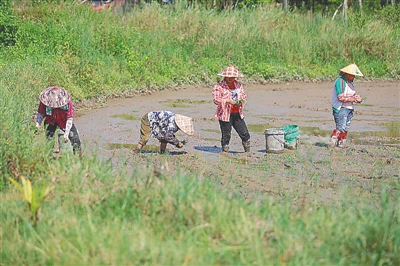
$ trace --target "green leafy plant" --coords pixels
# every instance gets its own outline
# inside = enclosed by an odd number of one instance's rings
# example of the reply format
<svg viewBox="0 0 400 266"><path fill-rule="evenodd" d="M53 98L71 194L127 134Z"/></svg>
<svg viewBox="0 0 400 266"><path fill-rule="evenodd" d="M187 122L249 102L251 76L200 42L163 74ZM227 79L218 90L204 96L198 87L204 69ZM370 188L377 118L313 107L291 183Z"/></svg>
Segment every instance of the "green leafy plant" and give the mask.
<svg viewBox="0 0 400 266"><path fill-rule="evenodd" d="M17 20L16 16L13 13L11 9L11 1L7 0L5 0L0 2L0 47L3 46L10 46L15 44L15 36L18 29Z"/></svg>
<svg viewBox="0 0 400 266"><path fill-rule="evenodd" d="M28 178L22 176L20 177L22 185L20 185L14 178L9 178L9 180L18 190L22 192L25 201L27 202L29 210L31 214L31 219L33 222L34 226L36 226L39 219L39 214L41 206L44 200L49 194L52 191L53 187L48 186L44 184L42 186L38 186L32 187L32 184Z"/></svg>
<svg viewBox="0 0 400 266"><path fill-rule="evenodd" d="M243 99L239 99L241 100L237 100L235 103L235 105L240 105L246 101Z"/></svg>
<svg viewBox="0 0 400 266"><path fill-rule="evenodd" d="M386 22L386 23L395 26L393 25L398 25L399 22L400 24L400 6L398 5L389 5L391 6L386 6L382 8L382 9L378 11L378 17Z"/></svg>

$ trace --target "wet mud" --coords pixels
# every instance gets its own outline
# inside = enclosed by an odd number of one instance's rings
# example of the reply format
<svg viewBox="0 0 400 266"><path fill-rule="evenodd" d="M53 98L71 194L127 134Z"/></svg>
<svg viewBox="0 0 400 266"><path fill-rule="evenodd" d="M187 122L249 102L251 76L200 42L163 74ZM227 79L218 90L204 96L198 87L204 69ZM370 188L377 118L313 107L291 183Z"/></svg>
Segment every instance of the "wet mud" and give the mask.
<svg viewBox="0 0 400 266"><path fill-rule="evenodd" d="M239 137L233 129L229 154L221 154L219 125L214 116L216 108L212 101L212 86L187 86L174 90L164 90L155 93L128 98L113 99L106 102L104 107L84 112L77 109L78 115L75 122L79 130L86 154L95 154L118 168L123 166L128 169L142 166L163 167L165 163L169 164L167 174L173 176L178 167L184 167L188 171L203 178L212 179L224 186L240 192L246 198L263 195L293 196L297 200L311 197L322 201L339 199L345 184L358 193L366 195L377 192L381 186L388 185L395 192L399 184L400 140L400 82L377 82L355 81L356 92L365 99L363 103L356 106L355 113L352 122L347 149L328 149L327 144L334 125L331 107L332 87L334 82L310 83L255 84L244 84L244 88L249 98L244 110L245 119L251 135L251 154L245 154ZM176 134L179 139L187 139L188 143L181 149L168 145L166 155L157 154L158 140L150 139L148 148L137 156L132 151L139 139L140 119L144 113L155 110L167 110L193 117L195 125L195 136L189 137L180 132ZM266 154L266 139L263 131L268 128L278 128L291 124L299 125L299 146L297 150L285 150L280 154ZM371 184L370 180L381 180L380 184ZM122 164L120 158L125 158Z"/></svg>

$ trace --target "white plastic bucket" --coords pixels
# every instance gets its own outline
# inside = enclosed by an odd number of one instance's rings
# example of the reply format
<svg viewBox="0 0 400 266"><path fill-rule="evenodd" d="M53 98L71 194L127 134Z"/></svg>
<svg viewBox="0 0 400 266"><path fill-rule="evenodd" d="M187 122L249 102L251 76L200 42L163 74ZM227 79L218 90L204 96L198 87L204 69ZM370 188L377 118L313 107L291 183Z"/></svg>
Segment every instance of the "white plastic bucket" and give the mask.
<svg viewBox="0 0 400 266"><path fill-rule="evenodd" d="M284 137L285 132L283 129L277 128L272 128L270 129L266 129L265 131L266 145L266 152L269 153L275 153L283 151L285 142Z"/></svg>

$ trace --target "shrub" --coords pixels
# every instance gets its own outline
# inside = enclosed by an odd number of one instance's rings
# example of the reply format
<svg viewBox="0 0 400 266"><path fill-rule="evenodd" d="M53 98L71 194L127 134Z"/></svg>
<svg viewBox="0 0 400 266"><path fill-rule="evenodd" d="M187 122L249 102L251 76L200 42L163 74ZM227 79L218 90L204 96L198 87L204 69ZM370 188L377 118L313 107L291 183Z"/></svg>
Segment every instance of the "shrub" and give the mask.
<svg viewBox="0 0 400 266"><path fill-rule="evenodd" d="M394 5L392 6L387 6L381 9L378 13L379 18L386 22L386 23L394 26L398 26L400 23L400 5Z"/></svg>
<svg viewBox="0 0 400 266"><path fill-rule="evenodd" d="M16 16L13 13L11 9L11 1L9 0L4 0L0 1L0 47L10 46L15 44L15 35L18 29Z"/></svg>

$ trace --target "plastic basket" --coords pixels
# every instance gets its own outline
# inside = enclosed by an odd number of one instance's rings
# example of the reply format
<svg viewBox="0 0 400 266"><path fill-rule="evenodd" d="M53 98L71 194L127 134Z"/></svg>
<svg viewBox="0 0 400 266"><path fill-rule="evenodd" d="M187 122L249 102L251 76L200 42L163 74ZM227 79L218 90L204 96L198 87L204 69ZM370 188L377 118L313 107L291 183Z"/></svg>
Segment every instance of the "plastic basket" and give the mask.
<svg viewBox="0 0 400 266"><path fill-rule="evenodd" d="M297 125L286 125L281 127L281 129L283 129L285 133L284 138L287 143L290 143L295 142L299 135L299 126Z"/></svg>

